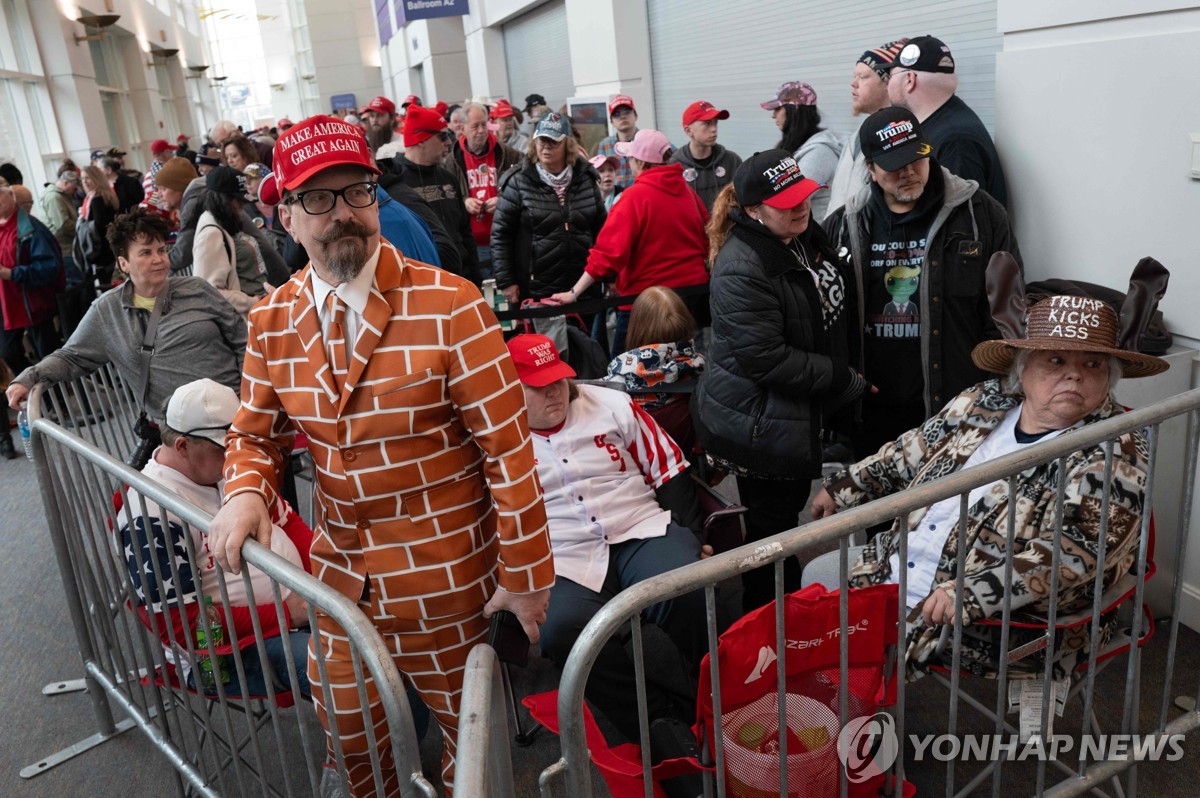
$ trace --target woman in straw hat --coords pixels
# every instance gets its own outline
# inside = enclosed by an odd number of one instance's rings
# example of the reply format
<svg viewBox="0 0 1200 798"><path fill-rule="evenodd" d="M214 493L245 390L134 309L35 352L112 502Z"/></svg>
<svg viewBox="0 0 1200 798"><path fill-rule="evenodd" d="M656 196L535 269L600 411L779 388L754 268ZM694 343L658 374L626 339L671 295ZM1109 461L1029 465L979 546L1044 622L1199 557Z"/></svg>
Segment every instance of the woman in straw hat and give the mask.
<svg viewBox="0 0 1200 798"><path fill-rule="evenodd" d="M1135 346L1166 284L1167 271L1150 258L1137 265L1122 316L1102 301L1077 296L1052 296L1032 306L1025 319L1023 292L1015 262L999 252L988 269L993 315L1006 338L981 342L971 353L977 366L1000 375L961 393L922 426L883 446L879 452L827 478L813 505L814 519L913 487L1124 412L1110 392L1120 378L1154 376L1169 367L1164 360L1137 352ZM1103 568L1105 589L1129 572L1136 560L1149 456L1146 439L1139 429L1122 434L1113 441L1111 473L1106 473L1104 444L1083 447L1065 458L1026 469L1016 476L1016 518L1012 575L1006 579L1006 538L1011 499L1007 478L969 492L963 604L963 624L1001 616L1006 592L1015 617L1048 613L1060 463L1065 464L1058 602L1060 614L1090 609L1096 572ZM942 625L953 623L960 499L956 496L908 515L908 562L899 563L900 522L851 556L851 586L896 582L900 567L907 568L908 658L911 673L919 673L937 654ZM992 674L997 667L998 627L982 627L963 637L963 668ZM1067 675L1087 652L1087 634L1055 643L1056 674ZM803 582L837 585L837 551L809 563ZM1110 482L1107 552L1098 563L1096 544L1103 524L1101 511L1105 482ZM1011 664L1016 671L1043 670L1041 653ZM1013 628L1009 651L1025 642L1022 629Z"/></svg>

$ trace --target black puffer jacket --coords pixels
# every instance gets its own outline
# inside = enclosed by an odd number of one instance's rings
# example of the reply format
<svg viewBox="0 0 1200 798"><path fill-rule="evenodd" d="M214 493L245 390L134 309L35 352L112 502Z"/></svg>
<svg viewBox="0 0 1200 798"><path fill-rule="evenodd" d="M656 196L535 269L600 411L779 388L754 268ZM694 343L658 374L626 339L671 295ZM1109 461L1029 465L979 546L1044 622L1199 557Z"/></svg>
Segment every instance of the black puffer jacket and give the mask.
<svg viewBox="0 0 1200 798"><path fill-rule="evenodd" d="M522 298L542 298L557 292L570 290L584 270L589 252L606 218L598 184L599 176L589 163L580 156L575 163L572 181L561 205L554 190L541 179L534 164L530 163L505 175L502 179L491 234L492 257L497 287L502 289L514 284L519 286Z"/></svg>
<svg viewBox="0 0 1200 798"><path fill-rule="evenodd" d="M835 410L852 382L849 361L845 281L823 233L814 221L799 240L814 271L803 266L796 252L736 208L730 215L735 223L713 266L710 287L712 334L706 368L695 395L694 418L703 449L761 474L794 479L819 478L822 464L820 434L824 417ZM814 276L822 283L819 291Z"/></svg>

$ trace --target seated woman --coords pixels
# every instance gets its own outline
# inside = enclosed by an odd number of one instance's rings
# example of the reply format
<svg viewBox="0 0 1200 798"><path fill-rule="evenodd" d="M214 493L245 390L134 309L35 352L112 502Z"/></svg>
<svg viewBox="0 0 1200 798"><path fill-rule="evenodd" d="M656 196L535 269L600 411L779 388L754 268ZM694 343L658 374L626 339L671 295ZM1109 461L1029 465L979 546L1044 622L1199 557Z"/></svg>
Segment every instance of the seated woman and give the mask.
<svg viewBox="0 0 1200 798"><path fill-rule="evenodd" d="M696 351L692 337L697 324L681 298L672 289L656 286L645 290L633 304L626 341L629 350L613 359L608 366L608 380L624 383L634 402L649 413L688 454L696 452L696 436L692 426L688 404L689 391L667 391L647 393L648 389L663 386L683 388L696 381L704 367L704 357Z"/></svg>
<svg viewBox="0 0 1200 798"><path fill-rule="evenodd" d="M1146 377L1166 370L1167 362L1119 345L1117 312L1098 300L1054 295L1029 309L1026 335L1020 336L1020 325L999 324L1010 338L979 343L971 353L976 366L1008 377L989 380L959 394L937 415L867 458L828 478L812 504L814 519L913 487L1123 412L1109 392L1121 377ZM1008 593L1014 613L1047 614L1060 460L1031 467L1018 475L1012 580L1005 580L1006 534L1011 500L1007 478L969 492L962 623L1000 617ZM898 562L899 527L879 535L851 559L850 582L854 587L898 581L898 569L907 567L908 663L918 674L937 651L941 625L953 622L960 498L955 496L908 516L908 563ZM1097 566L1096 541L1102 524L1101 503L1106 478L1104 445L1094 445L1067 456L1057 611L1065 614L1090 608ZM1118 436L1113 447L1107 547L1103 565L1105 589L1127 573L1136 560L1148 463L1148 445L1140 430ZM999 627L983 627L964 635L962 667L986 675L998 668ZM1055 645L1056 676L1068 675L1087 651L1087 635ZM837 552L812 561L804 573L804 582L837 585ZM1013 669L1043 671L1041 655L1018 660ZM1024 641L1013 635L1010 651Z"/></svg>
<svg viewBox="0 0 1200 798"><path fill-rule="evenodd" d="M584 627L605 603L625 588L700 559L702 548L694 532L675 522L657 501L667 485L685 484L687 463L680 450L648 415L618 391L570 382L576 373L561 359L549 337L528 334L510 339L508 346L524 389L539 478L543 489L556 575L541 636L542 651L562 667ZM584 693L627 740L638 740L639 726L634 667L620 640L612 637L599 654ZM662 628L674 642L688 680L695 680L705 645L704 594L698 590L647 608L644 617ZM649 721L673 715L671 696L657 684L647 682ZM694 692L683 697L680 718L693 716Z"/></svg>

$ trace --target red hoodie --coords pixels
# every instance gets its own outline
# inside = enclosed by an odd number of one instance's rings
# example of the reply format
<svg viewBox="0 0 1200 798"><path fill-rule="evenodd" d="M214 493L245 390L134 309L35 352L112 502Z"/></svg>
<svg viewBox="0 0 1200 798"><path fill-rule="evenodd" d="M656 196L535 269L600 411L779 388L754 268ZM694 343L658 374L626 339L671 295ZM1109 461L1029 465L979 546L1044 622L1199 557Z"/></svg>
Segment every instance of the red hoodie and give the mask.
<svg viewBox="0 0 1200 798"><path fill-rule="evenodd" d="M585 271L598 280L616 272L616 286L621 295L633 295L655 285L676 288L707 283L708 275L705 264L708 253L708 240L704 229L710 216L700 199L683 178L683 168L679 163L651 168L641 173L613 206L590 254Z"/></svg>

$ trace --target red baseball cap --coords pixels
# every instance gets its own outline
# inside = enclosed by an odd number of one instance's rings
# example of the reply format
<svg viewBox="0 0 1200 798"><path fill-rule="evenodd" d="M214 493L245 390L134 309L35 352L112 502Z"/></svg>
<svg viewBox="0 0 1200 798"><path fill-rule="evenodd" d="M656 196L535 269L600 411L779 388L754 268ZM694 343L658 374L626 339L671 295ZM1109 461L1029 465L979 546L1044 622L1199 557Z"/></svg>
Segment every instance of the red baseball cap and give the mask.
<svg viewBox="0 0 1200 798"><path fill-rule="evenodd" d="M433 109L413 104L409 109L405 119L403 137L404 147L414 146L423 142L431 137L438 135L447 128L447 121Z"/></svg>
<svg viewBox="0 0 1200 798"><path fill-rule="evenodd" d="M721 120L728 119L730 115L727 110L717 109L710 103L706 101L698 101L688 106L683 113L683 125L686 126L697 121L707 121L715 119Z"/></svg>
<svg viewBox="0 0 1200 798"><path fill-rule="evenodd" d="M379 96L371 100L369 104L362 109L362 113L369 111L385 114L395 114L396 108L394 103L385 97Z"/></svg>
<svg viewBox="0 0 1200 798"><path fill-rule="evenodd" d="M294 189L318 172L334 166L345 165L359 166L375 174L382 173L372 163L367 142L360 128L335 117L318 115L304 120L279 136L273 151L273 168L280 191Z"/></svg>
<svg viewBox="0 0 1200 798"><path fill-rule="evenodd" d="M285 117L278 120L276 128L292 127L295 124L288 118Z"/></svg>
<svg viewBox="0 0 1200 798"><path fill-rule="evenodd" d="M180 134L175 141L178 143L182 143L187 142L191 139L185 134Z"/></svg>
<svg viewBox="0 0 1200 798"><path fill-rule="evenodd" d="M153 155L157 155L174 149L174 146L164 139L157 139L151 142L150 149Z"/></svg>
<svg viewBox="0 0 1200 798"><path fill-rule="evenodd" d="M449 106L443 101L438 101L432 108L441 115L445 116L449 109Z"/></svg>
<svg viewBox="0 0 1200 798"><path fill-rule="evenodd" d="M515 116L515 111L508 101L501 99L495 106L490 113L489 118L493 120Z"/></svg>
<svg viewBox="0 0 1200 798"><path fill-rule="evenodd" d="M564 378L572 378L576 376L576 372L562 360L552 340L544 335L536 334L520 334L509 340L507 346L516 369L520 382L531 387L543 387Z"/></svg>
<svg viewBox="0 0 1200 798"><path fill-rule="evenodd" d="M636 107L633 100L630 96L622 94L618 94L611 99L608 104L608 111L610 118L618 107L625 106L636 112Z"/></svg>
<svg viewBox="0 0 1200 798"><path fill-rule="evenodd" d="M415 95L408 95L405 99L401 104L401 108L406 108L411 105L422 106L420 98Z"/></svg>

